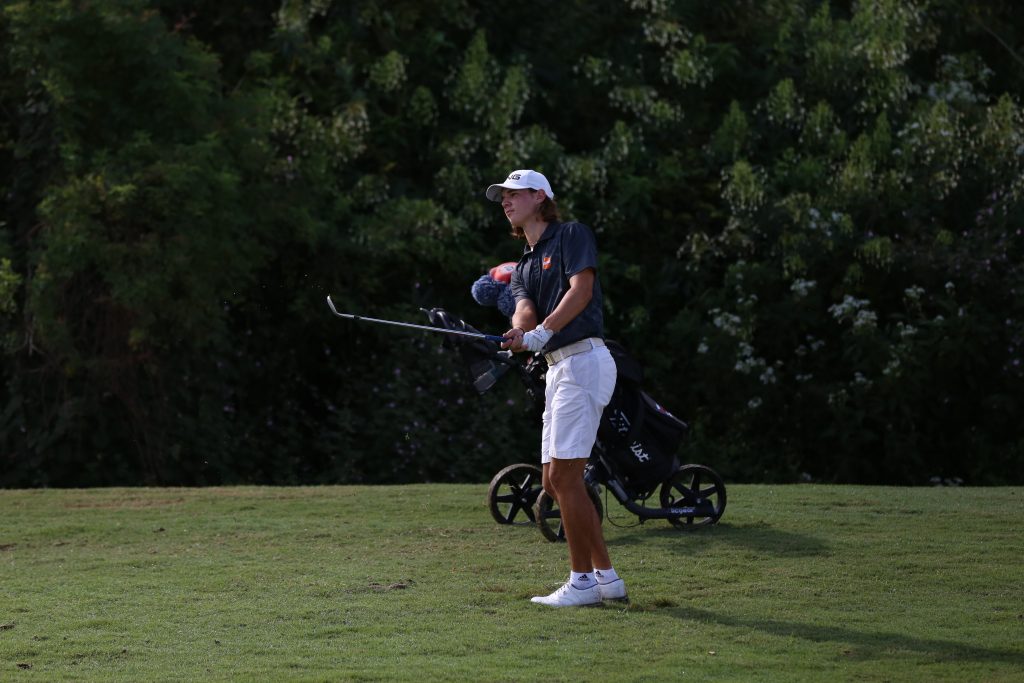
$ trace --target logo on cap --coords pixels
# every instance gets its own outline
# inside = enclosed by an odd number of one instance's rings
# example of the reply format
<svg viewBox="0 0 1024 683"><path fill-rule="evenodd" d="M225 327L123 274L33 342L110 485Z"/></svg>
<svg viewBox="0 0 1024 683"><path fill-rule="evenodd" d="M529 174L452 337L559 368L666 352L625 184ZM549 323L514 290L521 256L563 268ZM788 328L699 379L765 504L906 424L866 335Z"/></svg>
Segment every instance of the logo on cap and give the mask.
<svg viewBox="0 0 1024 683"><path fill-rule="evenodd" d="M515 173L508 175L508 180L520 180L521 178L521 174Z"/></svg>

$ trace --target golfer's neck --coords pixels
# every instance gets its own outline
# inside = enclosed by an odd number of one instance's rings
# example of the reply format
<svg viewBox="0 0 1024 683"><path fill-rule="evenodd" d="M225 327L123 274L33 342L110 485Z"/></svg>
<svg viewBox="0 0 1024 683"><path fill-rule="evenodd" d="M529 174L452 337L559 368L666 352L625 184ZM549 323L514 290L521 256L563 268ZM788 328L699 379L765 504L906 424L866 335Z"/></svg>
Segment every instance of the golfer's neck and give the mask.
<svg viewBox="0 0 1024 683"><path fill-rule="evenodd" d="M532 248L543 235L549 224L548 222L539 218L529 222L522 226L527 242Z"/></svg>

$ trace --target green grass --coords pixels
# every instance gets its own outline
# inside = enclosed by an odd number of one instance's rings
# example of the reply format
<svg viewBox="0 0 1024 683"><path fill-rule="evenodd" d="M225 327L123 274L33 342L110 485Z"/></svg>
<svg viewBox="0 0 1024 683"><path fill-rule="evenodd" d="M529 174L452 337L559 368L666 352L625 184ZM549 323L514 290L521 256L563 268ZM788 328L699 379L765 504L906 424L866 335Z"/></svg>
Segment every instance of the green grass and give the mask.
<svg viewBox="0 0 1024 683"><path fill-rule="evenodd" d="M629 528L604 525L615 566L628 582L633 604L627 609L552 610L528 603L529 596L551 590L568 574L565 546L548 543L535 528L497 526L484 508L485 485L421 485L393 487L142 489L0 491L0 681L213 681L224 680L721 681L1024 681L1024 489L729 486L729 505L720 525L688 534L657 521ZM625 510L611 500L607 508L620 525L631 521Z"/></svg>

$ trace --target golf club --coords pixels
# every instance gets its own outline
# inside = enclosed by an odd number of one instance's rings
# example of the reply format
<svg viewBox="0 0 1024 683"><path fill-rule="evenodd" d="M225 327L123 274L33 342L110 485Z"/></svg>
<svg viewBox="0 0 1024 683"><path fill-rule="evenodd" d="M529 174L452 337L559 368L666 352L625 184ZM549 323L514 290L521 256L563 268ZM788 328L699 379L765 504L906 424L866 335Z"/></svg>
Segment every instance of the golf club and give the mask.
<svg viewBox="0 0 1024 683"><path fill-rule="evenodd" d="M396 326L433 332L485 340L501 344L510 341L505 337L472 332L446 329L430 326L378 319L351 314L347 314L338 312L329 294L327 295L327 302L331 310L336 316L356 321L363 321Z"/></svg>

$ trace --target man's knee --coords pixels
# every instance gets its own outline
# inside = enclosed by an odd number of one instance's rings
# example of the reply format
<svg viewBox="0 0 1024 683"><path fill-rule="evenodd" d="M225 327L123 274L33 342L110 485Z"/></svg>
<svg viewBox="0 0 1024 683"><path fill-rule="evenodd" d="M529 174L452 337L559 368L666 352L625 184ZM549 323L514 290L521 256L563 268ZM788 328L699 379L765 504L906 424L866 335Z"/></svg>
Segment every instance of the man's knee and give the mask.
<svg viewBox="0 0 1024 683"><path fill-rule="evenodd" d="M546 472L547 476L547 485L555 492L568 489L583 484L583 471L586 461L585 459L568 459L560 460L554 459Z"/></svg>

